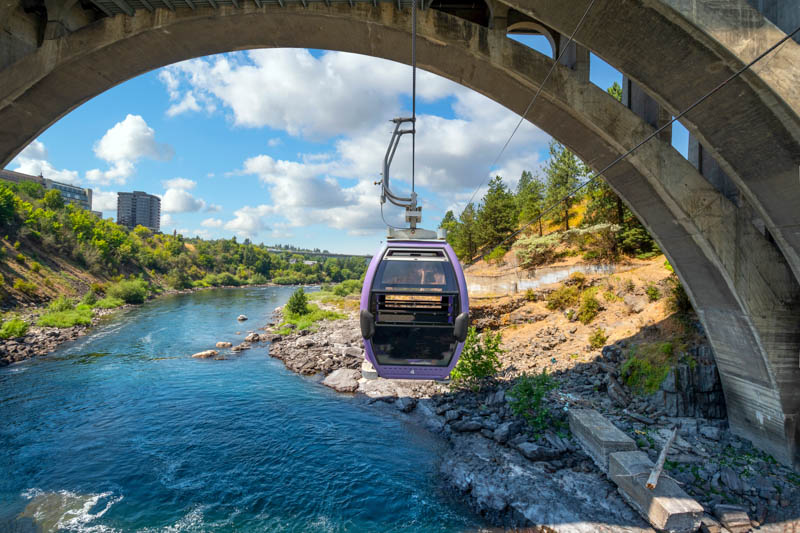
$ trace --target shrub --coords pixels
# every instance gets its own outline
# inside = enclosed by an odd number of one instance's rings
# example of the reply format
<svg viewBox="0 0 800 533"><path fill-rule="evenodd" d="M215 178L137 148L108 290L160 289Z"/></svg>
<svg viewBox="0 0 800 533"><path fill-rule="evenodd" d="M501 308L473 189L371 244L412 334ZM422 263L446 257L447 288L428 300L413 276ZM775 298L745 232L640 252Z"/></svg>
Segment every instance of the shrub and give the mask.
<svg viewBox="0 0 800 533"><path fill-rule="evenodd" d="M499 264L503 262L503 259L508 250L501 246L497 246L485 257L486 263L495 263Z"/></svg>
<svg viewBox="0 0 800 533"><path fill-rule="evenodd" d="M48 311L53 312L60 312L72 310L75 308L73 301L65 296L60 296L53 300L48 306Z"/></svg>
<svg viewBox="0 0 800 533"><path fill-rule="evenodd" d="M91 325L92 311L88 306L80 305L81 309L74 309L66 311L53 312L49 312L41 316L37 322L39 326L63 328L71 327L77 325Z"/></svg>
<svg viewBox="0 0 800 533"><path fill-rule="evenodd" d="M176 290L180 290L192 287L192 282L186 271L180 268L174 268L167 274L166 279L167 285Z"/></svg>
<svg viewBox="0 0 800 533"><path fill-rule="evenodd" d="M576 286L582 288L586 286L587 280L586 275L580 271L576 271L571 273L568 278L564 283L565 285L572 286Z"/></svg>
<svg viewBox="0 0 800 533"><path fill-rule="evenodd" d="M20 247L21 244L18 240L14 242L13 246L15 250L18 250Z"/></svg>
<svg viewBox="0 0 800 533"><path fill-rule="evenodd" d="M674 272L674 269L670 263L669 260L665 260L664 265L665 269L672 273Z"/></svg>
<svg viewBox="0 0 800 533"><path fill-rule="evenodd" d="M656 301L662 296L659 290L656 286L651 284L646 287L645 291L648 297L650 302Z"/></svg>
<svg viewBox="0 0 800 533"><path fill-rule="evenodd" d="M25 281L19 278L14 281L13 288L29 296L33 296L37 292L37 288L35 284Z"/></svg>
<svg viewBox="0 0 800 533"><path fill-rule="evenodd" d="M502 336L499 332L494 335L489 332L484 334L482 339L479 338L475 327L470 327L460 358L450 375L452 386L457 387L467 387L476 391L480 389L481 381L496 374L500 367L499 354L503 352L501 346Z"/></svg>
<svg viewBox="0 0 800 533"><path fill-rule="evenodd" d="M308 300L302 287L299 287L292 295L289 299L286 305L286 308L288 312L294 315L303 315L309 313Z"/></svg>
<svg viewBox="0 0 800 533"><path fill-rule="evenodd" d="M526 270L551 261L555 258L556 252L556 248L561 240L559 234L550 234L542 237L534 236L520 239L515 243L514 247L520 266Z"/></svg>
<svg viewBox="0 0 800 533"><path fill-rule="evenodd" d="M595 291L586 290L583 295L577 318L585 325L591 322L597 315L600 309L600 304L594 296Z"/></svg>
<svg viewBox="0 0 800 533"><path fill-rule="evenodd" d="M28 323L18 318L13 318L5 322L4 322L0 328L0 338L5 339L24 336L28 328Z"/></svg>
<svg viewBox="0 0 800 533"><path fill-rule="evenodd" d="M555 388L556 384L552 377L544 370L539 374L523 374L507 394L510 399L509 406L513 413L524 418L535 434L545 430L550 423L552 415L548 407L544 401L547 393Z"/></svg>
<svg viewBox="0 0 800 533"><path fill-rule="evenodd" d="M546 296L547 308L551 310L563 310L578 303L579 296L579 292L576 287L562 286Z"/></svg>
<svg viewBox="0 0 800 533"><path fill-rule="evenodd" d="M668 278L671 285L669 299L669 306L672 311L682 316L688 316L693 310L691 302L684 288L676 276Z"/></svg>
<svg viewBox="0 0 800 533"><path fill-rule="evenodd" d="M608 338L603 328L596 328L593 332L589 338L590 345L592 349L598 349L604 346Z"/></svg>
<svg viewBox="0 0 800 533"><path fill-rule="evenodd" d="M104 294L105 292L105 284L95 282L90 284L90 291L94 292L96 294Z"/></svg>
<svg viewBox="0 0 800 533"><path fill-rule="evenodd" d="M642 394L651 394L658 390L661 384L667 376L669 372L670 365L663 362L644 357L639 357L632 353L629 358L622 366L620 370L623 381L635 392Z"/></svg>
<svg viewBox="0 0 800 533"><path fill-rule="evenodd" d="M347 315L332 311L324 310L313 304L308 304L306 314L284 314L284 320L279 327L278 333L283 334L289 334L292 330L280 327L289 324L293 324L297 330L302 330L310 328L315 323L324 320L335 320L347 318Z"/></svg>
<svg viewBox="0 0 800 533"><path fill-rule="evenodd" d="M97 301L93 306L94 308L103 309L107 309L116 308L121 306L126 303L121 299L117 298L106 297Z"/></svg>
<svg viewBox="0 0 800 533"><path fill-rule="evenodd" d="M354 293L360 293L362 289L363 282L359 280L346 280L337 285L332 288L332 290L335 295L344 297Z"/></svg>
<svg viewBox="0 0 800 533"><path fill-rule="evenodd" d="M145 301L148 291L147 283L142 280L137 279L126 281L120 281L110 286L106 291L107 297L120 299L129 304L141 304Z"/></svg>
<svg viewBox="0 0 800 533"><path fill-rule="evenodd" d="M248 283L252 285L263 285L268 283L269 281L267 277L260 273L255 273L248 279Z"/></svg>
<svg viewBox="0 0 800 533"><path fill-rule="evenodd" d="M528 301L536 301L536 295L535 291L531 288L530 288L526 290L525 295L525 299Z"/></svg>
<svg viewBox="0 0 800 533"><path fill-rule="evenodd" d="M41 269L41 264L36 261L32 261L30 265L31 270L35 273L39 273Z"/></svg>
<svg viewBox="0 0 800 533"><path fill-rule="evenodd" d="M3 275L1 273L0 276L0 287L4 286L5 284L5 279Z"/></svg>
<svg viewBox="0 0 800 533"><path fill-rule="evenodd" d="M90 288L88 292L82 297L81 303L86 305L93 306L97 303L97 297L94 291Z"/></svg>
<svg viewBox="0 0 800 533"><path fill-rule="evenodd" d="M24 264L26 260L24 254L20 253L18 253L15 258L18 263Z"/></svg>
<svg viewBox="0 0 800 533"><path fill-rule="evenodd" d="M635 284L632 279L628 279L627 281L626 279L624 286L624 290L628 293L632 293L636 288Z"/></svg>

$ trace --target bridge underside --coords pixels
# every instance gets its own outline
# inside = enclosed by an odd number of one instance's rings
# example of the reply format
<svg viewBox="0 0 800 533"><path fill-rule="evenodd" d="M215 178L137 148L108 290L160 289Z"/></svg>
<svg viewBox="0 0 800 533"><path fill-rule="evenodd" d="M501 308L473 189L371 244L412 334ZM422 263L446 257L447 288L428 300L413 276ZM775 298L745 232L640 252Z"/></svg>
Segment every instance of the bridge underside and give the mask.
<svg viewBox="0 0 800 533"><path fill-rule="evenodd" d="M657 239L685 285L712 343L722 378L732 429L784 462L800 465L800 188L797 177L800 160L800 69L800 46L790 40L770 60L744 76L689 115L686 122L694 138L696 167L675 151L667 139L655 139L607 174L607 179ZM83 102L136 75L189 58L228 51L264 47L302 47L347 51L408 63L409 15L406 3L213 0L100 0L90 5L71 0L27 0L0 6L0 163L4 165L51 124ZM593 168L601 168L639 142L654 129L785 34L742 1L708 2L619 0L596 6L547 85L528 119L572 149ZM556 0L490 0L486 10L438 0L420 13L418 59L420 66L475 90L521 114L553 61L506 37L510 27L545 33L556 48L573 29L586 6L568 7ZM625 106L588 82L590 49L626 74Z"/></svg>

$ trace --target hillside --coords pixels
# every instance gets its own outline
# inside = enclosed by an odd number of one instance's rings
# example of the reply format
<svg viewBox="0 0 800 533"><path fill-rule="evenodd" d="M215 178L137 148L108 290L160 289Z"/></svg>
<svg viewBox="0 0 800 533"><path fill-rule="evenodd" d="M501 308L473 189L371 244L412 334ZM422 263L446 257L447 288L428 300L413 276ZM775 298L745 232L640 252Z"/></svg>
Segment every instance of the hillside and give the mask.
<svg viewBox="0 0 800 533"><path fill-rule="evenodd" d="M57 190L46 191L37 183L13 183L0 181L0 291L0 309L10 309L44 303L59 296L74 298L81 297L94 286L95 292L102 293L103 285L127 278L142 278L151 291L256 284L303 284L328 283L360 278L367 266L364 257L325 257L313 251L302 251L288 247L278 252L265 246L229 239L209 240L157 233L141 226L130 230L111 221L97 218L87 211L64 202Z"/></svg>

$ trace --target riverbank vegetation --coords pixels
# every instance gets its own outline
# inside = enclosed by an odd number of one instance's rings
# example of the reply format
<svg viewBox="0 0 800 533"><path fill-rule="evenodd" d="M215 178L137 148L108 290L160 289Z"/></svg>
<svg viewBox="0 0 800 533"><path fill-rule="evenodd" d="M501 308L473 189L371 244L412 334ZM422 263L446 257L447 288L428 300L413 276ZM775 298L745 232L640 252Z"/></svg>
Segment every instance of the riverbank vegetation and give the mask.
<svg viewBox="0 0 800 533"><path fill-rule="evenodd" d="M284 307L283 314L283 320L278 326L277 332L282 335L286 335L290 333L294 330L305 330L310 328L316 323L325 320L335 320L347 318L346 314L320 308L318 305L309 302L304 290L301 286L291 296Z"/></svg>
<svg viewBox="0 0 800 533"><path fill-rule="evenodd" d="M212 240L157 233L141 226L131 230L65 202L57 190L45 191L41 185L31 182L13 183L0 180L0 290L0 305L9 308L25 303L40 303L64 294L75 297L82 297L92 283L124 283L107 294L106 306L119 298L127 303L141 303L147 287L154 290L262 284L303 284L334 283L361 278L366 268L366 257L326 257L319 250L303 251L280 245L273 249L248 241L238 242L236 238Z"/></svg>

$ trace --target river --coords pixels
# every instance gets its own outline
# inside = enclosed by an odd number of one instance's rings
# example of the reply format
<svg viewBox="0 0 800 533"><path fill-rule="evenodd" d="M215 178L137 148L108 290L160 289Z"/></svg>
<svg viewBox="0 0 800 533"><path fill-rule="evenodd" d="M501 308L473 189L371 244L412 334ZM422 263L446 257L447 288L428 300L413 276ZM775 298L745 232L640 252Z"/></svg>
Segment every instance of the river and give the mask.
<svg viewBox="0 0 800 533"><path fill-rule="evenodd" d="M240 342L245 332L264 325L273 309L286 301L291 288L248 288L212 290L166 297L116 314L92 333L45 356L0 369L0 531L150 531L449 532L474 531L481 521L449 496L437 479L437 465L445 451L437 438L387 411L382 411L354 397L339 395L309 379L292 374L269 356L267 343L224 361L190 359L190 354L212 347L218 341ZM235 318L243 313L251 320L239 324Z"/></svg>

